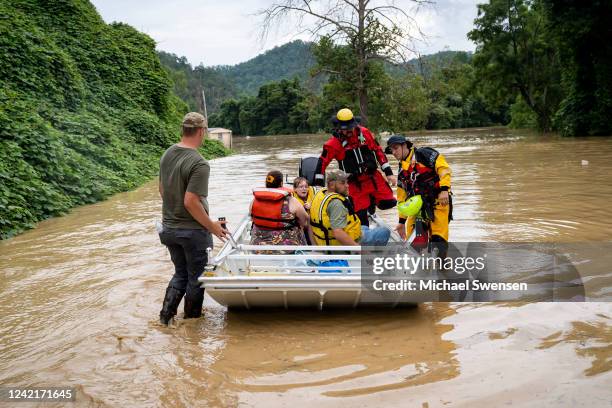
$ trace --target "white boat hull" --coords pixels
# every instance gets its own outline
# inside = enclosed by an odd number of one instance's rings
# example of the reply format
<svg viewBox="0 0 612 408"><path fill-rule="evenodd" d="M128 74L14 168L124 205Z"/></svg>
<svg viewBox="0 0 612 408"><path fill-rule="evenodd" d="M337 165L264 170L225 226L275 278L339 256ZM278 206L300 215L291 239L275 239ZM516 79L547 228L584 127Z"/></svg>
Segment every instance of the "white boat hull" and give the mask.
<svg viewBox="0 0 612 408"><path fill-rule="evenodd" d="M252 309L257 308L313 308L321 310L328 308L350 308L379 306L383 305L391 307L413 305L419 302L419 293L411 292L400 292L393 298L377 296L363 289L361 281L361 247L322 247L312 246L294 247L249 245L249 221L246 217L216 257L212 261L207 270L199 280L209 296L222 305L232 308ZM317 266L316 262L343 259L349 264L345 266ZM373 217L370 223L388 228L378 217ZM260 254L262 249L273 253ZM392 240L398 240L400 236L392 237ZM292 251L283 255L282 251Z"/></svg>
<svg viewBox="0 0 612 408"><path fill-rule="evenodd" d="M219 303L228 307L249 309L260 308L313 308L321 310L331 308L348 308L386 306L393 307L415 305L414 293L400 293L396 299L381 301L368 295L362 288L359 276L318 276L292 276L280 277L276 276L262 277L207 277L201 278L207 294Z"/></svg>

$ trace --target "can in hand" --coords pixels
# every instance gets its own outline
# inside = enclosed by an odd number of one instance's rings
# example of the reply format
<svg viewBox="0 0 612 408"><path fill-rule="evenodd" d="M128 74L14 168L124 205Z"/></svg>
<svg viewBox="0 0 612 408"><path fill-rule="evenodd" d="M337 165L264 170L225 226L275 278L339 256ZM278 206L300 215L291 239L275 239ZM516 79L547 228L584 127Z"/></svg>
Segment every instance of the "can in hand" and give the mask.
<svg viewBox="0 0 612 408"><path fill-rule="evenodd" d="M227 225L226 218L224 217L218 217L218 220L221 224L223 229L227 230Z"/></svg>

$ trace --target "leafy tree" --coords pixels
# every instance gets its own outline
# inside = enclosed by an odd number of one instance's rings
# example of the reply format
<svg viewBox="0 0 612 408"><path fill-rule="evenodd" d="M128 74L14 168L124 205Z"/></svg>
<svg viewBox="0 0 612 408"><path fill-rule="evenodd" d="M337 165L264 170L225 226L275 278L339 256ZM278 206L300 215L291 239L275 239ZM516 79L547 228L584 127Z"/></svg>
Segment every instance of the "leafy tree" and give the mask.
<svg viewBox="0 0 612 408"><path fill-rule="evenodd" d="M296 27L310 32L314 36L319 38L320 51L317 60L317 71L328 73L336 76L335 83L344 82L345 87L351 87L356 95L356 101L364 124L368 119L369 97L373 81L369 74L375 71L375 61L405 61L405 56L409 48L407 43L411 38L405 27L406 23L414 25L414 18L405 11L391 3L384 5L374 5L368 0L335 0L327 2L321 2L310 0L284 0L269 7L260 13L263 18L263 36L271 29L294 17L298 19ZM346 63L342 70L337 70L339 59ZM302 22L314 20L314 24L305 26ZM415 4L425 3L419 0L411 0ZM334 48L335 45L344 46L340 48Z"/></svg>
<svg viewBox="0 0 612 408"><path fill-rule="evenodd" d="M237 100L230 100L223 103L218 114L211 116L210 120L211 126L218 126L229 127L237 134L257 135L268 134L288 134L312 131L310 116L314 105L314 96L301 86L299 80L295 79L270 83L261 87L256 97L243 97Z"/></svg>
<svg viewBox="0 0 612 408"><path fill-rule="evenodd" d="M240 121L239 117L240 111L240 101L232 98L221 103L219 111L209 116L209 127L221 127L231 129L236 134L243 134L240 127Z"/></svg>
<svg viewBox="0 0 612 408"><path fill-rule="evenodd" d="M490 99L501 104L513 99L518 92L526 105L536 114L538 127L542 130L551 130L552 118L558 107L561 97L559 62L559 55L552 43L546 28L546 20L541 0L492 0L487 4L478 4L478 16L475 21L475 27L467 36L478 45L473 60L482 89Z"/></svg>
<svg viewBox="0 0 612 408"><path fill-rule="evenodd" d="M194 68L189 63L185 57L179 57L174 54L158 51L159 58L168 74L173 81L175 94L179 96L189 107L190 111L198 111L204 113L202 90L206 95L207 112L214 113L219 109L222 102L228 99L236 97L239 94L233 81L222 72L214 68L206 67L200 65Z"/></svg>
<svg viewBox="0 0 612 408"><path fill-rule="evenodd" d="M612 109L612 49L610 23L609 17L612 13L612 3L608 0L580 1L572 0L544 0L546 14L550 22L549 28L562 61L561 72L564 97L554 121L563 135L610 135L612 131L612 123L610 116Z"/></svg>
<svg viewBox="0 0 612 408"><path fill-rule="evenodd" d="M398 132L425 128L430 112L431 102L424 84L423 77L419 75L411 73L406 73L401 77L390 77L385 87L386 91L385 98L381 98L379 103L375 104L372 109L377 115L380 128Z"/></svg>
<svg viewBox="0 0 612 408"><path fill-rule="evenodd" d="M529 108L521 97L517 94L516 102L512 104L510 112L511 118L511 122L509 123L509 127L517 129L525 128L529 128L533 129L537 128L537 118L534 112Z"/></svg>

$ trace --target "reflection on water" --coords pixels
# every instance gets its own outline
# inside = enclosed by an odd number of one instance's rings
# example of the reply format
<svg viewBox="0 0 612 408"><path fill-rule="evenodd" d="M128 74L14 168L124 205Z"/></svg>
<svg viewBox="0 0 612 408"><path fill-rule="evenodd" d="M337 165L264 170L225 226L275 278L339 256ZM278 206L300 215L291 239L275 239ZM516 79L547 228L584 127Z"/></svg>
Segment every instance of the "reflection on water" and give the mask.
<svg viewBox="0 0 612 408"><path fill-rule="evenodd" d="M242 390L254 392L281 392L306 387L320 390L324 396L353 396L407 387L413 385L453 378L458 375L458 365L452 354L454 343L442 340L441 336L453 327L439 323L440 314L449 310L445 305L437 310L433 306L420 309L387 311L385 320L380 318L381 311L330 312L325 314L309 312L282 313L230 313L225 330L228 338L222 354L212 367L222 367ZM275 341L270 342L271 331Z"/></svg>
<svg viewBox="0 0 612 408"><path fill-rule="evenodd" d="M609 404L611 308L608 303L468 304L425 304L416 309L342 312L230 313L207 297L205 319L178 322L178 328L161 328L157 323L158 308L172 268L169 256L156 237L153 222L160 214L160 202L154 181L133 192L118 195L105 202L77 209L67 216L42 222L37 229L0 244L0 318L0 383L4 385L75 385L78 390L77 405L130 406L138 405L279 406L336 406L340 404L367 406L496 406L507 403L528 406L584 405L597 406ZM612 197L612 144L606 139L563 139L500 129L431 132L413 137L416 144L433 146L446 155L452 168L456 218L451 225L452 241L593 242L612 239L612 217L608 217L607 203ZM226 216L231 227L247 213L251 188L262 183L268 169L277 168L294 178L300 155L318 154L325 137L320 135L235 139L236 155L212 161L210 201L213 217ZM609 274L584 282L592 293L608 295ZM595 250L580 271L602 268ZM393 223L396 215L391 209L382 216Z"/></svg>
<svg viewBox="0 0 612 408"><path fill-rule="evenodd" d="M586 322L574 321L570 330L564 332L560 331L544 338L539 348L544 349L551 348L560 344L569 343L575 344L577 354L584 357L588 357L592 359L591 367L584 371L584 375L591 376L611 371L612 369L612 358L610 354L610 349L612 342L612 327L604 322ZM608 320L607 316L600 316Z"/></svg>

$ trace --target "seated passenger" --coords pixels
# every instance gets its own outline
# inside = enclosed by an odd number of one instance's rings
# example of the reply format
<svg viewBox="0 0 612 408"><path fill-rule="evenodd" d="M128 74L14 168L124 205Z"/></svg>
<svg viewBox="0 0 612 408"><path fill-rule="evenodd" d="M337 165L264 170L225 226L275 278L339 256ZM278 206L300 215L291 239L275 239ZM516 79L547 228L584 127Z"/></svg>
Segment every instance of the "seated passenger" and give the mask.
<svg viewBox="0 0 612 408"><path fill-rule="evenodd" d="M293 195L304 207L307 211L310 209L312 201L316 192L314 187L310 186L306 178L302 177L296 177L293 183Z"/></svg>
<svg viewBox="0 0 612 408"><path fill-rule="evenodd" d="M283 185L283 174L279 171L270 171L266 178L266 188L257 188L253 190L254 198L250 208L250 214L252 219L251 244L260 245L306 245L304 231L309 234L309 217L303 206L299 203Z"/></svg>
<svg viewBox="0 0 612 408"><path fill-rule="evenodd" d="M382 227L370 229L361 225L360 219L356 214L348 195L348 175L340 170L334 170L327 173L327 187L316 193L310 209L310 224L316 245L339 245L354 246L358 245L379 246L387 245L390 235L390 231Z"/></svg>

